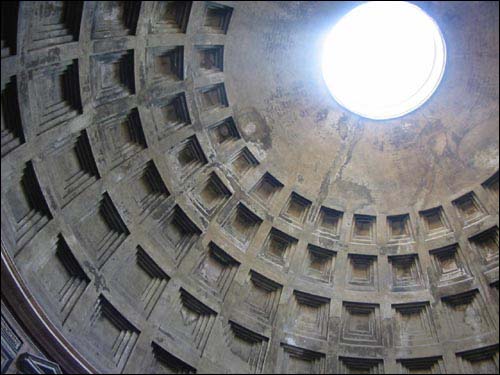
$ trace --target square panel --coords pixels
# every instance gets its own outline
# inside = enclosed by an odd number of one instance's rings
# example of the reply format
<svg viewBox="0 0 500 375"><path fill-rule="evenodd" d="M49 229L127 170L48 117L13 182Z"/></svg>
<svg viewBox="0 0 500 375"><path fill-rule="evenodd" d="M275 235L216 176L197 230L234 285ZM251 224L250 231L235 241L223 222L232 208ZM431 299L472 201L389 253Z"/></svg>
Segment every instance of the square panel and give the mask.
<svg viewBox="0 0 500 375"><path fill-rule="evenodd" d="M410 221L410 218L408 214L402 215L387 216L388 233L388 244L396 244L413 242L413 234Z"/></svg>
<svg viewBox="0 0 500 375"><path fill-rule="evenodd" d="M293 293L293 302L289 326L291 331L299 335L321 340L327 340L328 336L328 328L330 308L330 299L295 290Z"/></svg>
<svg viewBox="0 0 500 375"><path fill-rule="evenodd" d="M152 15L149 26L150 33L186 33L187 27L192 6L192 1L155 1L153 7Z"/></svg>
<svg viewBox="0 0 500 375"><path fill-rule="evenodd" d="M252 270L251 270L244 289L245 293L243 304L245 311L251 318L259 320L266 324L272 324L274 320L277 311L278 305L282 290L282 285Z"/></svg>
<svg viewBox="0 0 500 375"><path fill-rule="evenodd" d="M226 330L227 344L233 354L243 361L247 363L251 372L254 373L262 373L268 347L269 340L268 338L250 330L239 324L230 320L228 322L228 330Z"/></svg>
<svg viewBox="0 0 500 375"><path fill-rule="evenodd" d="M453 339L477 336L479 334L493 331L495 326L489 314L483 298L476 288L466 292L444 297L441 298L444 308L443 319L448 328L448 331Z"/></svg>
<svg viewBox="0 0 500 375"><path fill-rule="evenodd" d="M479 348L456 353L461 373L466 374L490 374L498 373L499 369L499 351L498 344Z"/></svg>
<svg viewBox="0 0 500 375"><path fill-rule="evenodd" d="M10 226L14 238L16 249L16 253L22 249L24 245L30 241L36 234L42 230L52 218L51 213L38 182L33 163L30 161L24 165L22 170L15 175L10 177L11 186L6 189L5 196L8 205Z"/></svg>
<svg viewBox="0 0 500 375"><path fill-rule="evenodd" d="M198 240L201 234L201 230L197 226L181 208L179 205L175 205L171 210L166 213L163 217L159 219L159 234L165 244L165 247L172 257L177 265L178 265Z"/></svg>
<svg viewBox="0 0 500 375"><path fill-rule="evenodd" d="M206 251L202 253L192 272L194 278L210 291L210 293L223 300L232 283L240 263L228 254L213 242L210 242Z"/></svg>
<svg viewBox="0 0 500 375"><path fill-rule="evenodd" d="M429 345L437 343L437 333L433 317L431 313L429 302L415 302L417 303L393 304L392 307L394 314L393 318L394 322L394 341L396 346L406 347L410 346Z"/></svg>
<svg viewBox="0 0 500 375"><path fill-rule="evenodd" d="M341 342L354 345L378 346L382 344L380 313L378 304L373 304L350 302L343 302L343 307L341 319Z"/></svg>
<svg viewBox="0 0 500 375"><path fill-rule="evenodd" d="M78 224L77 229L84 241L85 247L96 261L100 268L126 239L130 233L127 228L111 199L108 193L104 193L100 198L81 219Z"/></svg>
<svg viewBox="0 0 500 375"><path fill-rule="evenodd" d="M163 139L172 133L191 124L191 118L187 104L186 97L184 92L180 92L164 97L152 101L151 112L157 135L160 140Z"/></svg>
<svg viewBox="0 0 500 375"><path fill-rule="evenodd" d="M480 256L483 264L486 271L491 271L498 270L499 248L499 231L498 226L494 226L468 239L473 247Z"/></svg>
<svg viewBox="0 0 500 375"><path fill-rule="evenodd" d="M134 256L131 258L131 262L124 266L118 276L120 285L124 290L126 295L130 296L130 300L139 311L144 314L145 318L148 319L158 302L168 283L170 278L145 250L142 246L137 246Z"/></svg>
<svg viewBox="0 0 500 375"><path fill-rule="evenodd" d="M207 74L221 72L223 71L223 65L224 45L199 45L195 47L197 67L202 74Z"/></svg>
<svg viewBox="0 0 500 375"><path fill-rule="evenodd" d="M141 6L141 1L105 1L96 3L93 27L92 28L92 39L105 39L115 37L120 37L130 35L135 35Z"/></svg>
<svg viewBox="0 0 500 375"><path fill-rule="evenodd" d="M205 217L210 218L214 217L217 213L229 200L232 194L232 193L222 181L215 171L213 171L194 188L192 192L194 204L202 212Z"/></svg>
<svg viewBox="0 0 500 375"><path fill-rule="evenodd" d="M89 340L93 343L92 348L96 356L102 357L108 359L108 366L109 370L120 371L124 368L136 343L140 333L138 329L123 316L104 296L100 295L90 318L90 325Z"/></svg>
<svg viewBox="0 0 500 375"><path fill-rule="evenodd" d="M317 222L318 231L320 235L326 237L334 239L339 239L340 235L340 229L342 224L343 212L336 210L323 206L321 206L318 217Z"/></svg>
<svg viewBox="0 0 500 375"><path fill-rule="evenodd" d="M262 258L274 264L287 270L289 266L290 259L298 241L298 240L275 228L272 228L269 233L267 238L259 255Z"/></svg>
<svg viewBox="0 0 500 375"><path fill-rule="evenodd" d="M306 277L314 279L314 280L330 284L333 283L333 275L335 268L336 255L338 254L334 251L310 244L308 244L303 266L304 274Z"/></svg>
<svg viewBox="0 0 500 375"><path fill-rule="evenodd" d="M302 226L305 222L312 204L312 202L304 197L300 195L295 192L292 192L287 201L281 213L281 216L290 222L296 224L294 225Z"/></svg>
<svg viewBox="0 0 500 375"><path fill-rule="evenodd" d="M180 81L184 79L184 46L166 46L164 47L152 47L146 49L146 66L148 81L153 83L164 81Z"/></svg>
<svg viewBox="0 0 500 375"><path fill-rule="evenodd" d="M234 172L241 178L245 176L249 171L252 168L258 165L259 162L246 146L244 147L233 156L230 161L229 161Z"/></svg>
<svg viewBox="0 0 500 375"><path fill-rule="evenodd" d="M241 244L244 251L253 238L263 220L254 213L242 203L238 203L227 218L222 224L223 229Z"/></svg>
<svg viewBox="0 0 500 375"><path fill-rule="evenodd" d="M30 32L29 49L35 50L68 43L79 40L80 28L83 9L83 1L45 1L37 3L34 10L34 21Z"/></svg>
<svg viewBox="0 0 500 375"><path fill-rule="evenodd" d="M234 121L232 117L229 117L209 127L209 135L214 145L219 146L225 146L235 142L241 138L240 134Z"/></svg>
<svg viewBox="0 0 500 375"><path fill-rule="evenodd" d="M222 83L212 85L208 86L198 89L197 93L198 101L200 105L200 109L207 112L228 107L228 101L224 84Z"/></svg>
<svg viewBox="0 0 500 375"><path fill-rule="evenodd" d="M90 282L90 280L75 257L63 236L60 234L51 242L50 256L37 272L40 281L52 298L52 302L57 306L60 313L62 325L66 320Z"/></svg>
<svg viewBox="0 0 500 375"><path fill-rule="evenodd" d="M267 204L271 202L273 198L284 186L281 182L271 175L270 173L266 172L259 180L249 191L263 203Z"/></svg>
<svg viewBox="0 0 500 375"><path fill-rule="evenodd" d="M346 273L347 289L356 290L374 291L378 289L378 271L377 256L354 254L348 254L349 265Z"/></svg>
<svg viewBox="0 0 500 375"><path fill-rule="evenodd" d="M422 211L420 211L420 215L423 222L424 234L427 239L432 239L440 237L452 232L447 218L442 207L437 207Z"/></svg>
<svg viewBox="0 0 500 375"><path fill-rule="evenodd" d="M139 216L143 219L151 213L164 202L165 202L170 195L170 193L165 185L161 176L153 161L149 161L143 166L141 170L130 179L128 192L137 205Z"/></svg>
<svg viewBox="0 0 500 375"><path fill-rule="evenodd" d="M38 135L55 127L60 125L67 124L83 112L80 92L78 60L65 61L37 69L30 72L30 80L28 84L29 88L31 108L33 113L33 120L37 124L36 133ZM52 93L49 95L45 94L48 92Z"/></svg>
<svg viewBox="0 0 500 375"><path fill-rule="evenodd" d="M208 163L208 161L202 148L195 134L194 135L184 140L174 147L173 152L175 162L180 170L179 176L181 180L184 180L199 170Z"/></svg>
<svg viewBox="0 0 500 375"><path fill-rule="evenodd" d="M436 249L429 251L432 257L432 263L438 278L438 286L454 284L466 280L472 279L472 274L463 256L460 248L457 244L452 245Z"/></svg>
<svg viewBox="0 0 500 375"><path fill-rule="evenodd" d="M130 96L135 94L134 50L126 50L95 55L91 56L91 78L91 84L94 101L94 106L99 106Z"/></svg>
<svg viewBox="0 0 500 375"><path fill-rule="evenodd" d="M98 134L98 139L106 164L109 169L115 168L145 149L147 145L139 112L137 108L134 108L129 111L119 113L107 118L97 121L96 126L96 130Z"/></svg>
<svg viewBox="0 0 500 375"><path fill-rule="evenodd" d="M498 202L499 196L499 173L498 171L495 173L482 184L482 185L490 194L493 198L495 198L496 202Z"/></svg>
<svg viewBox="0 0 500 375"><path fill-rule="evenodd" d="M281 343L280 346L281 351L279 355L281 359L277 373L296 374L327 374L326 361L326 357L324 353L317 352L283 343Z"/></svg>
<svg viewBox="0 0 500 375"><path fill-rule="evenodd" d="M425 283L418 255L416 254L410 254L406 255L389 256L388 260L390 264L391 280L391 290L394 292L402 292L406 291L419 290L425 288Z"/></svg>
<svg viewBox="0 0 500 375"><path fill-rule="evenodd" d="M165 320L160 329L161 331L166 332L171 331L177 337L193 347L201 357L206 347L207 341L209 337L216 319L217 313L183 288L180 288L176 298L172 302L175 307L174 309Z"/></svg>
<svg viewBox="0 0 500 375"><path fill-rule="evenodd" d="M232 14L233 8L223 5L211 2L206 2L206 6L204 16L203 27L203 31L209 33L222 34L226 34L228 30L229 25Z"/></svg>
<svg viewBox="0 0 500 375"><path fill-rule="evenodd" d="M463 219L464 226L468 226L478 222L485 217L486 217L487 213L485 209L474 192L470 192L452 202L456 208L459 215Z"/></svg>
<svg viewBox="0 0 500 375"><path fill-rule="evenodd" d="M58 199L62 206L66 205L96 181L100 178L99 174L86 130L84 130L79 134L70 136L62 140L58 140L46 153L45 160L46 167L53 183L52 185Z"/></svg>
<svg viewBox="0 0 500 375"><path fill-rule="evenodd" d="M376 218L375 216L355 214L353 218L352 230L351 237L352 242L365 243L371 244L376 242Z"/></svg>

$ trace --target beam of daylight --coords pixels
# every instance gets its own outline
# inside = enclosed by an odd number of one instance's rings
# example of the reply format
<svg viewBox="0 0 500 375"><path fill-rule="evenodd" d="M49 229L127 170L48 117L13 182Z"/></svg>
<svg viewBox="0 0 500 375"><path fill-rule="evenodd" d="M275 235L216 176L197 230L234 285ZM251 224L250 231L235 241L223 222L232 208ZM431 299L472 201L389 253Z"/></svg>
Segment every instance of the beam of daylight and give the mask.
<svg viewBox="0 0 500 375"><path fill-rule="evenodd" d="M361 116L378 120L400 117L416 109L429 99L439 84L443 75L446 62L446 46L439 28L435 21L416 5L406 2L375 1L365 3L353 9L338 21L326 37L323 48L322 65L323 77L332 96L341 106Z"/></svg>

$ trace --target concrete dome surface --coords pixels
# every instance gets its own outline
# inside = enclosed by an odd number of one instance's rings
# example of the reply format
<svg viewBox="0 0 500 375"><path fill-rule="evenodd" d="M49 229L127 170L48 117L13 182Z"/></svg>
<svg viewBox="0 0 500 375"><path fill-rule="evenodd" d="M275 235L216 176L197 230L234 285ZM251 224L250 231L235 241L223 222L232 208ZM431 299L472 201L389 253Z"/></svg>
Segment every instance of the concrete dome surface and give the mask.
<svg viewBox="0 0 500 375"><path fill-rule="evenodd" d="M414 2L438 24L446 44L446 69L438 88L420 108L391 120L371 120L351 113L333 99L322 76L322 44L333 24L362 2L253 2L249 1L2 2L1 103L2 373L277 373L499 373L498 216L499 182L499 2Z"/></svg>

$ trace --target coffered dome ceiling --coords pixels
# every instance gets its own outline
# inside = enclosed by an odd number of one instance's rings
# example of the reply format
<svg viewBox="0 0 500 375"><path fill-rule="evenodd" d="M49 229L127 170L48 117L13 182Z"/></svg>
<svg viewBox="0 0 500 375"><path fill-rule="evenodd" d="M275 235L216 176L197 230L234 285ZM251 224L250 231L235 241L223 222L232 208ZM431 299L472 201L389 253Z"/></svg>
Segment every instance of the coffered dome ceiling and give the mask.
<svg viewBox="0 0 500 375"><path fill-rule="evenodd" d="M423 106L403 117L378 122L349 113L332 99L321 73L322 43L331 26L359 2L166 2L2 2L2 299L48 358L57 362L68 372L295 373L411 373L420 369L435 373L498 373L498 237L499 23L497 2L418 2L439 25L447 46L446 72L437 90Z"/></svg>
<svg viewBox="0 0 500 375"><path fill-rule="evenodd" d="M325 2L305 4L257 3L246 2L240 6L244 11L235 14L231 31L226 41L226 87L242 132L259 147L274 168L289 182L313 199L320 196L342 206L359 209L368 207L381 212L389 212L411 206L425 207L469 187L473 181L487 179L498 167L498 24L496 16L489 9L491 4L452 4L431 2L419 5L432 15L440 26L447 44L448 60L444 78L435 94L423 107L401 118L388 121L370 121L349 113L334 102L328 92L321 73L321 43L332 24L355 5L351 3L331 3Z"/></svg>

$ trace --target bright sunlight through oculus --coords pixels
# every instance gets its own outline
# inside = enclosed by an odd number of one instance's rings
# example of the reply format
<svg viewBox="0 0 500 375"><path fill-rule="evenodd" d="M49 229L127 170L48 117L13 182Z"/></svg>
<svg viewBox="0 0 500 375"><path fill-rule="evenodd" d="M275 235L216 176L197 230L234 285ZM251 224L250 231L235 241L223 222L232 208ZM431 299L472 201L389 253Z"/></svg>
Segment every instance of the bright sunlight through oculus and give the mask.
<svg viewBox="0 0 500 375"><path fill-rule="evenodd" d="M361 116L378 120L395 118L407 114L422 105L434 92L442 78L446 61L446 50L445 43L438 26L433 19L417 6L407 2L366 2L346 14L332 29L326 38L324 45L322 63L323 76L334 99L345 108Z"/></svg>

